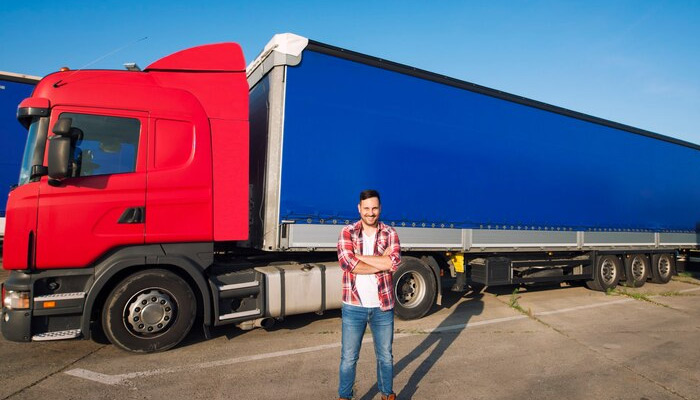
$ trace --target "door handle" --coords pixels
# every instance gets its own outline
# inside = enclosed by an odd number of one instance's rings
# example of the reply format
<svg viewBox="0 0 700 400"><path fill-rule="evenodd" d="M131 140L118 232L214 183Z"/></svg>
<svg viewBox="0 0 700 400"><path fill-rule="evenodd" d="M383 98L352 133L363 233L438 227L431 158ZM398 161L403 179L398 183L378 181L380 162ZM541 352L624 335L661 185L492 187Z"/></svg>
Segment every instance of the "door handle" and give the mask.
<svg viewBox="0 0 700 400"><path fill-rule="evenodd" d="M140 224L145 222L145 207L132 207L125 209L118 221L118 224Z"/></svg>

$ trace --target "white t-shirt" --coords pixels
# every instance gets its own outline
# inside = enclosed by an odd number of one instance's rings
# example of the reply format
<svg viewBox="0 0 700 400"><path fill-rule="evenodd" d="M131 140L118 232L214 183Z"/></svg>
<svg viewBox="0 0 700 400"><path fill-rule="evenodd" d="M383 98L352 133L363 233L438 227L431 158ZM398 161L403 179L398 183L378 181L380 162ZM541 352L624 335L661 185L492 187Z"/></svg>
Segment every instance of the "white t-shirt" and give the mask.
<svg viewBox="0 0 700 400"><path fill-rule="evenodd" d="M379 299L377 278L375 274L357 274L356 276L355 283L362 306L369 308L382 306ZM376 236L376 231L373 235L369 236L363 232L363 255L374 256L374 248Z"/></svg>

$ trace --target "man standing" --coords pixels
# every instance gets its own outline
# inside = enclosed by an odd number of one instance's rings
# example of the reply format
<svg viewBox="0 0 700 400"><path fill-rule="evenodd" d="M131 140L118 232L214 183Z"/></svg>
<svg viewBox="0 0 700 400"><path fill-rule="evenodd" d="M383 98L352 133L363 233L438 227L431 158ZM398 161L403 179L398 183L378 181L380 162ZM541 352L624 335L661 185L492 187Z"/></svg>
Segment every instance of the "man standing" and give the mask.
<svg viewBox="0 0 700 400"><path fill-rule="evenodd" d="M361 219L355 223L347 226L342 230L338 243L338 256L340 265L343 270L342 289L342 345L340 366L339 395L340 399L351 399L357 363L364 333L368 323L372 333L377 364L377 383L382 399L395 400L396 396L393 392L393 358L392 349L394 326L394 301L392 274L398 267L400 260L400 245L398 236L395 230L379 221L381 206L379 193L374 190L361 191L358 209Z"/></svg>

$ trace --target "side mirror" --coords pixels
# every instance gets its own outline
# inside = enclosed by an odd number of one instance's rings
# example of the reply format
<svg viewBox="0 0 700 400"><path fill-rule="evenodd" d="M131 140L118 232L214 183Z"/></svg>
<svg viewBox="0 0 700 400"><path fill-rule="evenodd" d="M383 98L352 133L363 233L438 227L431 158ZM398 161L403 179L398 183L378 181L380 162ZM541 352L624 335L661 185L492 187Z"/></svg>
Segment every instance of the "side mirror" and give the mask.
<svg viewBox="0 0 700 400"><path fill-rule="evenodd" d="M69 158L71 150L71 138L66 136L56 135L49 138L48 172L49 178L58 181L62 180L70 176L69 165Z"/></svg>
<svg viewBox="0 0 700 400"><path fill-rule="evenodd" d="M31 169L30 178L30 180L34 180L43 176L46 176L48 173L48 169L46 166L40 165L33 165Z"/></svg>
<svg viewBox="0 0 700 400"><path fill-rule="evenodd" d="M81 129L72 127L69 131L68 135L64 135L64 136L68 136L71 140L72 144L75 145L75 144L83 139L84 135L83 131Z"/></svg>
<svg viewBox="0 0 700 400"><path fill-rule="evenodd" d="M72 122L72 118L59 118L56 122L53 128L52 132L57 135L64 136L68 136L70 133Z"/></svg>

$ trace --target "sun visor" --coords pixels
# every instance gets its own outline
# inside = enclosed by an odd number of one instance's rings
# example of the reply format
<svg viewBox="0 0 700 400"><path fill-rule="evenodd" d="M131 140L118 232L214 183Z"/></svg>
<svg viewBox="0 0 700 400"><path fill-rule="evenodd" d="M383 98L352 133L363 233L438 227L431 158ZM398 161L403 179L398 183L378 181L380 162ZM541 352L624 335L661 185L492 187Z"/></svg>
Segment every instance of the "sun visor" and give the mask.
<svg viewBox="0 0 700 400"><path fill-rule="evenodd" d="M31 97L23 100L19 105L17 109L17 118L26 128L34 117L44 117L49 115L50 111L50 102L47 98Z"/></svg>

